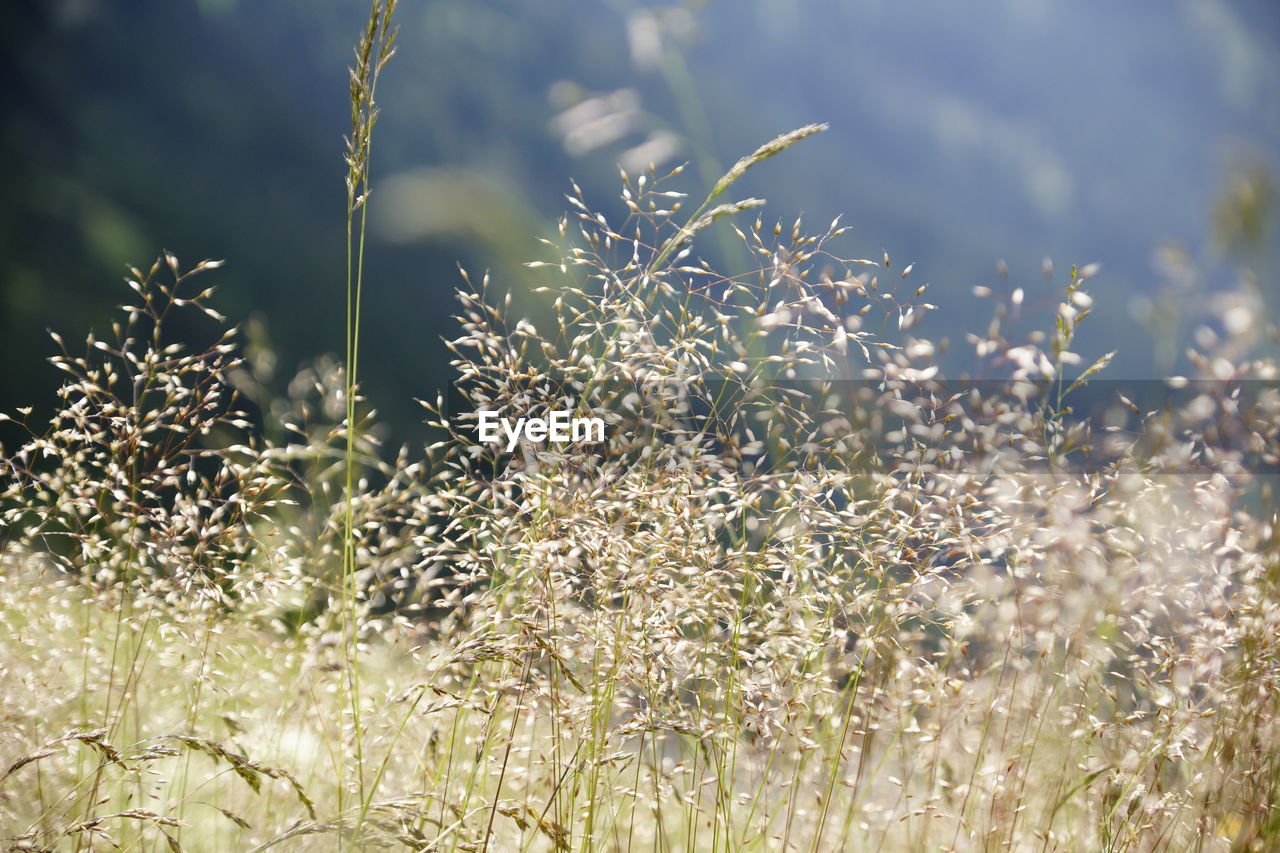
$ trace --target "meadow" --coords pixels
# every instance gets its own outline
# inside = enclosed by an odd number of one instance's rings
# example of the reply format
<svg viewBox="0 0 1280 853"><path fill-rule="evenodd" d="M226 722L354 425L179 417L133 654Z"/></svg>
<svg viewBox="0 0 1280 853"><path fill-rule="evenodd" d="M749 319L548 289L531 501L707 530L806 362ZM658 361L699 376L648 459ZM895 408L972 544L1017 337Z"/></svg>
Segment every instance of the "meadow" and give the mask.
<svg viewBox="0 0 1280 853"><path fill-rule="evenodd" d="M129 274L111 330L74 346L53 336L64 381L47 424L20 410L0 415L15 440L0 449L0 841L14 851L627 851L1266 851L1280 848L1280 550L1274 489L1280 446L1278 366L1260 354L1268 329L1245 280L1189 356L1197 374L1134 387L1176 390L1149 406L1125 385L1104 385L1110 355L1072 350L1103 272L1088 264L1049 276L1059 296L1047 311L1031 311L1019 286L963 294L990 306L991 323L949 346L970 348L980 369L949 379L918 323L942 301L890 257L846 258L847 228L770 220L762 200L733 196L740 177L824 129L811 124L764 143L707 190L676 171L619 175L626 216L613 222L576 188L540 271L547 311L524 317L499 281L461 275L452 393L422 403L437 440L425 447L388 448L358 381L366 228L378 75L395 52L394 1L375 2L351 74L352 132L347 144L346 352L304 366L282 394L267 391L267 361L216 308L217 261L186 266L169 253ZM533 418L568 409L606 422L604 441L508 446L478 440L479 412ZM752 260L747 272L723 273L698 250L714 231ZM169 333L178 314L208 333L203 347ZM1076 402L1102 387L1102 404Z"/></svg>

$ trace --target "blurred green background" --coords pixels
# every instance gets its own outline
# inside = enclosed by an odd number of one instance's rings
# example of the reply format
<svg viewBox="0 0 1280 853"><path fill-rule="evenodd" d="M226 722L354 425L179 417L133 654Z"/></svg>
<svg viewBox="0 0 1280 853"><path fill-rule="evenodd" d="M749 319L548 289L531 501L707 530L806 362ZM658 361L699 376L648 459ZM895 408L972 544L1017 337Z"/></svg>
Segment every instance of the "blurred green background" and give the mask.
<svg viewBox="0 0 1280 853"><path fill-rule="evenodd" d="M752 173L734 191L770 199L769 217L805 216L818 229L843 212L849 257L877 257L886 248L941 305L925 330L960 342L990 314L969 295L973 285L1028 289L1028 305L1047 304L1069 263L1100 262L1104 271L1091 288L1100 309L1079 346L1088 355L1120 347L1111 376L1136 377L1177 369L1184 340L1213 290L1232 285L1241 266L1256 271L1266 311L1276 311L1274 184L1280 156L1280 6L1272 0L1176 0L1119 4L1097 0L805 0L725 0L664 4L599 0L401 0L399 50L378 91L383 110L375 137L363 376L370 397L403 437L415 434L416 405L450 378L444 348L459 263L520 291L552 280L520 263L548 257L536 238L553 230L572 177L605 209L617 209L617 166L690 163L682 189L706 190L722 166L776 134L814 120L830 122L831 130ZM346 67L368 7L363 2L299 0L39 0L7 4L3 30L4 98L0 139L7 168L0 240L0 406L49 405L55 383L47 326L72 339L109 324L111 307L124 300L123 264L145 265L164 247L188 262L218 256L219 307L236 322L262 317L287 377L299 361L343 348L343 135L347 130ZM1056 285L1040 277L1045 255L1060 265Z"/></svg>

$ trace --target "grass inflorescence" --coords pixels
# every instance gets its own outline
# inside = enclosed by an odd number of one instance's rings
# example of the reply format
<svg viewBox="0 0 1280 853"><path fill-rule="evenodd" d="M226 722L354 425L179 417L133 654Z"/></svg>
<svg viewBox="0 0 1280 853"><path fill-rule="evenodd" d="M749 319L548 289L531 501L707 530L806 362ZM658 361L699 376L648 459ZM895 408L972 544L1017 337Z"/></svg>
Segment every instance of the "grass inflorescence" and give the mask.
<svg viewBox="0 0 1280 853"><path fill-rule="evenodd" d="M456 399L425 404L439 441L421 451L384 449L357 387L364 234L376 81L393 50L392 4L375 3L351 79L346 360L308 364L279 396L264 391L262 359L214 309L198 283L216 262L185 270L171 254L128 276L133 296L109 336L53 360L68 375L47 425L19 412L4 416L21 438L0 453L0 625L0 840L12 850L755 850L1264 851L1280 845L1280 541L1269 483L1280 443L1276 364L1250 355L1239 321L1154 408L1118 389L1098 411L1081 403L1110 361L1074 353L1075 328L1089 316L1091 267L1071 270L1046 329L1026 332L1021 288L994 302L990 325L967 338L984 380L942 375L939 342L919 333L927 290L889 260L846 257L847 228L766 222L758 199L724 200L744 172L823 128L815 124L777 138L736 163L689 214L678 173L622 175L623 217L611 222L576 187L544 270L549 311L537 327L488 278L463 280L455 352ZM476 411L532 416L563 408L608 421L603 443L505 447L477 441ZM700 237L726 227L756 268L727 276L698 256ZM175 313L203 312L218 327L203 350L168 337Z"/></svg>

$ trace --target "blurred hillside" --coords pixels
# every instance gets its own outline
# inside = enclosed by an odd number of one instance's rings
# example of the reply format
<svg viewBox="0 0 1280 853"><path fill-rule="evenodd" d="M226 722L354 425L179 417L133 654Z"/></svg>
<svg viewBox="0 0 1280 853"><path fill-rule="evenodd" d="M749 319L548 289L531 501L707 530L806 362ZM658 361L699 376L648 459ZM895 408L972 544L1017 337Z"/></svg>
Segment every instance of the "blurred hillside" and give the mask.
<svg viewBox="0 0 1280 853"><path fill-rule="evenodd" d="M1177 348L1161 353L1161 339L1184 335L1200 290L1227 284L1240 263L1256 269L1276 311L1274 181L1280 167L1280 8L1268 0L1179 0L1161 5L1013 0L942 2L731 0L665 5L607 0L401 0L399 53L385 76L376 141L364 361L369 394L406 435L412 432L415 396L427 396L448 377L443 348L458 262L522 289L546 280L519 265L546 253L535 238L552 230L571 176L602 206L616 198L616 164L690 162L686 190L705 188L723 165L777 133L811 121L830 121L832 130L748 177L736 191L770 199L770 216L826 222L840 212L852 226L848 255L875 258L885 248L933 286L934 328L958 337L986 314L968 295L973 284L1028 288L1028 304L1050 303L1040 261L1101 262L1098 321L1085 330L1085 350L1121 349L1114 375L1139 376L1171 367ZM95 0L10 2L2 33L5 86L0 141L8 168L0 242L0 405L47 404L54 382L46 326L74 336L108 324L124 263L146 264L163 247L187 261L225 257L219 305L235 321L261 314L287 374L298 361L342 348L343 135L348 125L345 72L364 2L138 0L123 8ZM1193 287L1152 261L1169 244L1200 268ZM1009 283L995 276L999 259L1008 261ZM1153 310L1172 293L1179 311Z"/></svg>

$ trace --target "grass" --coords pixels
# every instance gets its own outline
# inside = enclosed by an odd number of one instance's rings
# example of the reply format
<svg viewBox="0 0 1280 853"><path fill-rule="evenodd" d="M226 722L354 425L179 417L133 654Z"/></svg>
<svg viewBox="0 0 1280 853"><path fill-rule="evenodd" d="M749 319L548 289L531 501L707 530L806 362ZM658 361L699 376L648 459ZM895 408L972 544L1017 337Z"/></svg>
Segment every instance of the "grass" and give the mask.
<svg viewBox="0 0 1280 853"><path fill-rule="evenodd" d="M1193 362L1201 371L1184 395L1150 410L1115 392L1099 414L1077 401L1106 364L1071 351L1095 268L1072 269L1044 331L1022 316L1021 289L994 300L991 325L967 339L985 373L946 381L936 366L943 343L918 336L926 289L890 261L842 257L847 229L765 223L756 200L725 201L738 177L822 127L786 133L739 161L688 215L677 172L622 177L626 219L612 223L576 191L545 270L552 319L539 330L487 279L463 281L454 363L462 409L425 406L441 441L423 450L383 448L357 388L364 237L376 79L394 49L393 6L376 3L355 55L348 181L347 358L308 365L281 397L263 396L254 364L197 283L216 263L185 271L172 255L128 276L134 295L108 337L54 360L68 375L50 424L18 412L19 444L1 451L0 838L12 850L744 850L1266 851L1279 844L1280 546L1270 485L1280 430L1275 364L1248 354L1239 316ZM607 441L589 446L523 446L511 456L475 441L474 411L533 416L563 406L608 420ZM699 239L722 227L758 268L727 277L697 257ZM219 326L203 350L169 341L171 314L195 311Z"/></svg>

